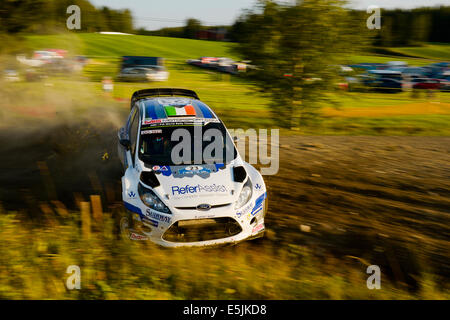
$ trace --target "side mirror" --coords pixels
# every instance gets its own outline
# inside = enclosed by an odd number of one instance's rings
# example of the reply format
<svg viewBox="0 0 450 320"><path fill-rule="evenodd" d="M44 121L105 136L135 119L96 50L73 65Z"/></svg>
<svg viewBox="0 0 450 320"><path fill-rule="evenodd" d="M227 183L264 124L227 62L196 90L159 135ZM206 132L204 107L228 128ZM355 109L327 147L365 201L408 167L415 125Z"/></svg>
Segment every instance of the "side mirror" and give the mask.
<svg viewBox="0 0 450 320"><path fill-rule="evenodd" d="M129 139L120 139L119 143L127 149L125 150L129 150L131 146L131 143Z"/></svg>

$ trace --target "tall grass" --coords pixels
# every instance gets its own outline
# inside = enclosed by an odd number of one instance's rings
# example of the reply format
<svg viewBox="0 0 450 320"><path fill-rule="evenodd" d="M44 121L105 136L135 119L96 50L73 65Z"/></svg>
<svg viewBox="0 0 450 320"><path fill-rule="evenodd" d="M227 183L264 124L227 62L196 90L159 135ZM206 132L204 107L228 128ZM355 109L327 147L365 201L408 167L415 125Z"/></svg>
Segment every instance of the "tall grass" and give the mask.
<svg viewBox="0 0 450 320"><path fill-rule="evenodd" d="M236 246L211 249L165 249L148 242L133 242L121 239L114 233L114 220L111 213L104 213L103 225L93 225L93 231L88 239L82 236L80 226L80 214L74 211L64 218L56 214L50 206L40 203L46 213L31 221L24 212L6 212L0 208L0 299L312 299L448 299L450 295L439 291L431 278L425 276L421 291L413 294L382 280L382 290L368 290L366 284L365 266L358 268L329 257L319 259L309 247L290 245L284 246L267 240L242 243ZM70 290L66 289L66 281L69 276L66 272L68 265L78 265L81 270L81 290Z"/></svg>

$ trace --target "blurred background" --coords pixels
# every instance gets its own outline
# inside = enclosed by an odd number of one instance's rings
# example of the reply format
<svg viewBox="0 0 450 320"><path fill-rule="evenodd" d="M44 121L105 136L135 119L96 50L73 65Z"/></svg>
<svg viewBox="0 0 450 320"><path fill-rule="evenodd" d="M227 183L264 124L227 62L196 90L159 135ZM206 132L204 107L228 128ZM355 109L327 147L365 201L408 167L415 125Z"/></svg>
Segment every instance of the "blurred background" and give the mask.
<svg viewBox="0 0 450 320"><path fill-rule="evenodd" d="M0 299L448 299L450 228L450 1L379 1L381 19L375 11L367 13L368 1L305 0L301 1L164 1L112 1L0 0L0 247ZM280 169L277 175L264 177L270 194L265 237L227 248L166 250L149 243L124 241L117 233L117 219L124 210L121 195L121 169L117 154L117 131L127 119L131 94L136 90L156 87L178 87L195 90L230 128L280 129ZM379 264L382 274L380 290L368 290L366 267ZM67 290L67 266L78 265L81 269L81 290ZM66 12L70 4L80 7L80 29L74 28L74 11Z"/></svg>

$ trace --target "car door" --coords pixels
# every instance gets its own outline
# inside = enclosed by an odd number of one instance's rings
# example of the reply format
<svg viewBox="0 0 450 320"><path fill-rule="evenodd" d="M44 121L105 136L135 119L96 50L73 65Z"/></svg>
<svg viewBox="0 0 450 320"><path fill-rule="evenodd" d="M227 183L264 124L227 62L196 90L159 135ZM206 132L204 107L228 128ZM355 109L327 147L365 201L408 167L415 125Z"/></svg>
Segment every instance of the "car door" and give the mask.
<svg viewBox="0 0 450 320"><path fill-rule="evenodd" d="M135 167L136 163L135 163L137 155L136 153L138 148L138 135L140 123L140 114L136 103L131 112L129 120L127 124L127 128L128 138L130 142L130 147L125 152L125 173L122 179L122 185L123 195L124 199L132 199L136 197L137 193L136 187L138 183L134 183L139 179L138 173Z"/></svg>
<svg viewBox="0 0 450 320"><path fill-rule="evenodd" d="M131 145L130 129L135 123L135 119L137 112L138 107L133 106L128 117L126 124L119 130L118 135L119 142L118 145L118 155L121 162L125 170L127 169L130 163L132 163L131 154L131 149L127 150L125 146L121 144L120 140L129 140Z"/></svg>

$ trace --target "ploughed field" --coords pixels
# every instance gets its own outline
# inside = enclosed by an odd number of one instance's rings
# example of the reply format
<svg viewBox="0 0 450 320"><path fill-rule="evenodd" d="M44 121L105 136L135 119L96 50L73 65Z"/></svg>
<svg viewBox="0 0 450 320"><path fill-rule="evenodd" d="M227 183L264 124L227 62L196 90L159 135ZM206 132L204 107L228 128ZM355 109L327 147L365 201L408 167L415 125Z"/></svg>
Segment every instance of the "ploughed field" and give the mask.
<svg viewBox="0 0 450 320"><path fill-rule="evenodd" d="M269 211L266 217L266 237L241 246L307 247L318 259L322 259L324 271L332 273L339 265L339 261L360 268L373 264L379 265L384 273L394 282L405 283L412 289L417 288L422 272L436 275L436 282L445 285L450 277L448 250L450 246L450 137L417 137L281 136L280 141L280 169L277 175L265 177L269 190ZM117 126L107 121L105 117L101 122L81 121L58 124L43 121L39 127L16 126L0 130L0 164L2 171L0 178L0 202L6 211L18 211L25 218L38 222L42 220L44 204L51 206L63 205L70 210L77 210L77 201L86 200L93 194L100 194L106 211L121 209L120 180L121 170L117 155ZM120 117L126 118L126 109Z"/></svg>

